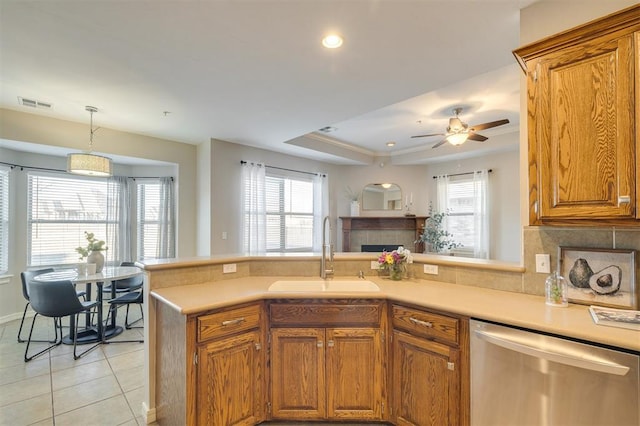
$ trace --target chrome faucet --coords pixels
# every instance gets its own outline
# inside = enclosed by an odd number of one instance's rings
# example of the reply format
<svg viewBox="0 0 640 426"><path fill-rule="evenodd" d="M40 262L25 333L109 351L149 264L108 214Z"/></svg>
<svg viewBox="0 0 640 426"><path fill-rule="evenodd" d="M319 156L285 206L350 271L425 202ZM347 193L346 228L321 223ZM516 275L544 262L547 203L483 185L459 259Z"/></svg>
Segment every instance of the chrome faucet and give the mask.
<svg viewBox="0 0 640 426"><path fill-rule="evenodd" d="M325 216L323 220L322 229L322 248L321 269L320 274L321 278L325 279L329 276L332 276L334 272L333 265L333 246L331 242L331 225L329 216ZM327 245L326 238L326 228L327 222L329 225L329 242ZM328 268L327 261L327 255L331 264Z"/></svg>

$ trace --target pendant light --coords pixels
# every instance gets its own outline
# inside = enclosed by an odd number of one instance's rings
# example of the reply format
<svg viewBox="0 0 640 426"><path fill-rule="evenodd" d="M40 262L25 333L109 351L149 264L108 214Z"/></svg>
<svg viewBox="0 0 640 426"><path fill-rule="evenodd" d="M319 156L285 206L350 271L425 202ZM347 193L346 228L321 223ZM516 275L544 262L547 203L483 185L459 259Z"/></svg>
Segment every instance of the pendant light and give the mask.
<svg viewBox="0 0 640 426"><path fill-rule="evenodd" d="M73 153L67 155L67 170L69 173L87 176L108 177L112 175L112 162L110 158L98 155L92 153L93 149L93 137L94 133L97 129L93 129L93 113L98 112L97 108L87 105L84 109L90 113L90 133L89 150L82 153Z"/></svg>

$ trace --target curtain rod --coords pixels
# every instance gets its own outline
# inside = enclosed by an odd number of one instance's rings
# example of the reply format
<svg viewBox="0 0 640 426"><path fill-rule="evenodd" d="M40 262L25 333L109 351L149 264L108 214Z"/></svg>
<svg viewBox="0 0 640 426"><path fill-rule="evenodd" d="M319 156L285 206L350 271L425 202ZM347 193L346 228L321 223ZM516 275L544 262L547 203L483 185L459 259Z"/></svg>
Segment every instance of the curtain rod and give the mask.
<svg viewBox="0 0 640 426"><path fill-rule="evenodd" d="M478 173L478 171L473 171L475 172L471 172L457 173L455 174L443 175L448 177L457 176L468 175ZM492 173L492 169L488 169L488 173ZM439 177L437 176L433 176L433 179L437 179Z"/></svg>
<svg viewBox="0 0 640 426"><path fill-rule="evenodd" d="M50 171L52 172L69 173L65 170L57 169L32 166L27 166L16 164L4 162L0 161L0 163L8 166L13 169L14 168L18 168L22 171L26 169L33 170ZM135 180L136 179L157 179L161 176L154 177L150 177L134 176L136 177L128 176L124 176L124 177ZM174 180L173 176L170 176L172 181Z"/></svg>
<svg viewBox="0 0 640 426"><path fill-rule="evenodd" d="M293 169L285 168L274 166L266 165L265 163L265 168L270 168L274 169L287 171L300 173L314 175L321 175L322 177L326 177L326 174L322 173L317 173L313 172L303 171ZM242 160L240 162L241 165L248 164L249 162ZM251 162L251 164L261 164L259 163L255 163Z"/></svg>

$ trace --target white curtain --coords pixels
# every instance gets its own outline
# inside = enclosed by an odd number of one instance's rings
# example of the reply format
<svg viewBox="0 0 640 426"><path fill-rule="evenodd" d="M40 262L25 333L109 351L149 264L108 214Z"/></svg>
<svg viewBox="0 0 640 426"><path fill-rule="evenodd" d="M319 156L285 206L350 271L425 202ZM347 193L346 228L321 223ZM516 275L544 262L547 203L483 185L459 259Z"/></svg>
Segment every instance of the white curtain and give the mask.
<svg viewBox="0 0 640 426"><path fill-rule="evenodd" d="M435 212L447 212L449 208L448 202L449 198L448 191L449 193L449 186L450 180L449 176L446 175L436 176L436 182L437 188L436 192L437 196L436 205L434 208ZM446 222L446 216L445 219Z"/></svg>
<svg viewBox="0 0 640 426"><path fill-rule="evenodd" d="M158 243L156 249L156 258L171 258L175 257L175 200L173 178L169 177L160 177L160 196L158 224Z"/></svg>
<svg viewBox="0 0 640 426"><path fill-rule="evenodd" d="M474 181L473 181L474 195L474 257L488 259L489 257L489 216L488 212L489 198L488 184L489 174L488 170L484 169L474 173Z"/></svg>
<svg viewBox="0 0 640 426"><path fill-rule="evenodd" d="M243 190L241 199L243 215L243 225L241 231L244 253L249 254L262 254L266 253L266 207L265 184L265 168L264 164L246 162L242 164L242 186Z"/></svg>
<svg viewBox="0 0 640 426"><path fill-rule="evenodd" d="M313 210L314 214L313 223L314 234L313 239L313 252L320 252L322 249L322 222L324 217L329 214L328 195L328 179L326 174L316 174L313 179L314 196L313 203Z"/></svg>
<svg viewBox="0 0 640 426"><path fill-rule="evenodd" d="M118 264L123 261L132 261L131 244L132 225L129 217L130 211L130 188L128 178L121 176L111 176L107 182L107 193L106 241L108 249L105 253L106 264Z"/></svg>

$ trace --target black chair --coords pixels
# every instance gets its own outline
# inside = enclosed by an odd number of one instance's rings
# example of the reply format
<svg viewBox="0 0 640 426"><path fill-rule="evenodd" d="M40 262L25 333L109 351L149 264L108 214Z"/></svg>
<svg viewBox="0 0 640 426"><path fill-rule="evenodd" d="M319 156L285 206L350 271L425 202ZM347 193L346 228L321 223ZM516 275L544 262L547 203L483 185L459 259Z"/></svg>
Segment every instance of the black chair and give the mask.
<svg viewBox="0 0 640 426"><path fill-rule="evenodd" d="M21 337L21 333L28 308L30 304L29 289L29 285L35 276L55 271L53 268L45 268L39 270L27 271L21 272L22 290L23 296L27 302L24 308L23 314L20 325L17 337L18 342L22 343L26 341ZM31 340L35 342L45 342L54 343L57 339L57 321L54 320L55 336L53 341L49 340ZM77 297L83 297L86 301L86 293L83 291L76 291Z"/></svg>
<svg viewBox="0 0 640 426"><path fill-rule="evenodd" d="M143 278L142 274L137 276L119 280L114 280L109 284L103 287L103 293L107 293L111 295L114 293L114 286L115 288L115 293L118 294L127 293L141 289L143 285ZM134 262L121 262L120 266L135 266Z"/></svg>
<svg viewBox="0 0 640 426"><path fill-rule="evenodd" d="M78 297L73 282L68 281L44 282L32 281L29 285L30 304L36 313L31 328L25 351L24 360L27 362L40 355L54 348L62 343L62 332L59 340L56 340L53 344L29 357L28 353L36 317L40 315L53 318L59 321L64 317L75 315L75 326L71 331L73 339L73 351L74 359L78 359L83 355L98 346L102 342L99 342L79 354L76 354L79 317L79 314L89 312L97 313L98 301L80 301Z"/></svg>
<svg viewBox="0 0 640 426"><path fill-rule="evenodd" d="M144 328L140 326L133 327L133 324L143 320L143 292L141 291L127 293L109 301L110 307L106 322L107 324L111 315L115 316L119 307L126 306L125 323L125 329L140 328ZM141 317L131 323L128 322L129 307L133 304L136 304L140 307ZM132 342L143 342L143 340L131 340L129 341L119 341L107 342L109 343Z"/></svg>

